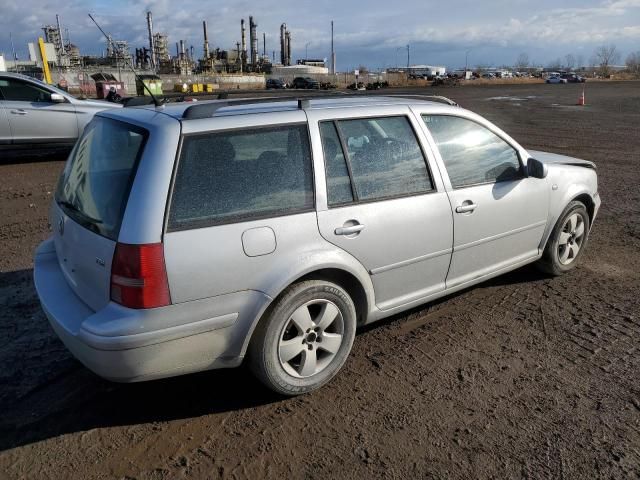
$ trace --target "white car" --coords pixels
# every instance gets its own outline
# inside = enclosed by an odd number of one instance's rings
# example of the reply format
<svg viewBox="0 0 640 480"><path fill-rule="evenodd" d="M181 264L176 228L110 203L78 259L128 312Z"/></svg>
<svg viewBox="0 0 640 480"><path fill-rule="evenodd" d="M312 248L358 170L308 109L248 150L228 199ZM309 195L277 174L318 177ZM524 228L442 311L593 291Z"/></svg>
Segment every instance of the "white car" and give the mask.
<svg viewBox="0 0 640 480"><path fill-rule="evenodd" d="M62 90L31 77L15 73L0 72L0 150L16 150L24 148L45 147L45 148L58 147L71 148L93 117L95 113L106 109L122 107L122 105L98 100L82 100L74 97Z"/></svg>
<svg viewBox="0 0 640 480"><path fill-rule="evenodd" d="M174 104L104 111L95 116L74 148L58 185L50 213L53 234L35 252L34 283L44 311L63 342L88 368L109 379L128 383L215 368L236 367L245 361L268 387L286 396L308 392L328 382L345 363L358 327L407 310L532 262L555 276L570 271L579 262L600 204L595 167L591 162L549 153L528 151L495 125L443 98L448 104L412 99L360 95L350 98L335 96L305 100L275 98Z"/></svg>
<svg viewBox="0 0 640 480"><path fill-rule="evenodd" d="M566 84L568 83L567 79L563 78L562 78L559 76L552 76L548 78L547 77L546 83L551 84Z"/></svg>

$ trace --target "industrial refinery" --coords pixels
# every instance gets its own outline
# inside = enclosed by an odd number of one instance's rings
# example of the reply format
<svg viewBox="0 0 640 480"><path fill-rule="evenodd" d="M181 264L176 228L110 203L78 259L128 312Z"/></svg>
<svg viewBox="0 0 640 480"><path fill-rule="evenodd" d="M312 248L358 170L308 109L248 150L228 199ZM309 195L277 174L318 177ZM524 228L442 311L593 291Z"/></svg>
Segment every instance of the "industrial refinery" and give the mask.
<svg viewBox="0 0 640 480"><path fill-rule="evenodd" d="M44 60L56 72L66 72L76 69L122 69L130 64L137 69L156 74L190 75L195 74L271 74L275 68L281 73L283 68L293 67L297 74L306 73L325 74L335 71L335 55L332 37L331 68L326 67L326 59L299 59L294 63L292 59L292 34L285 22L280 25L277 49L269 50L267 44L267 32L258 32L258 22L252 14L248 18L248 39L247 34L247 23L244 18L239 20L238 38L232 43L232 49L215 46L208 35L207 20L202 20L202 50L187 43L184 39L170 39L166 33L154 30L153 15L148 10L146 18L148 44L132 46L126 39L114 38L107 33L106 49L101 56L91 55L82 55L80 47L71 43L69 30L62 27L60 15L56 15L56 23L42 27L44 41L29 43L29 60L19 60L14 50L13 58L4 58L5 65L12 70L35 74L42 70ZM171 45L175 41L175 51ZM333 38L333 21L331 27Z"/></svg>

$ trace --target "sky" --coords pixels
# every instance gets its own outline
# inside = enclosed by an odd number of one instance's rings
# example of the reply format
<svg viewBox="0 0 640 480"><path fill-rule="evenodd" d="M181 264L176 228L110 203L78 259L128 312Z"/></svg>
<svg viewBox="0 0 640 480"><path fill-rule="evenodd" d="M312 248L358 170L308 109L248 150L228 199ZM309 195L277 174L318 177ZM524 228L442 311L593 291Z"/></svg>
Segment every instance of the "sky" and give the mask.
<svg viewBox="0 0 640 480"><path fill-rule="evenodd" d="M156 0L70 0L63 2L44 0L0 0L0 52L11 58L10 31L20 60L28 58L27 42L36 41L44 24L55 24L55 13L60 14L63 30L68 28L71 41L79 46L83 54L102 54L106 42L86 14L92 13L104 29L116 39L128 40L132 48L147 45L146 11L153 11L154 31L168 34L172 54L179 38L194 46L196 57L203 56L202 20L207 20L210 46L231 49L240 38L240 18L246 18L248 35L248 17L253 14L260 40L264 31L267 36L267 51L279 57L279 25L285 22L292 34L293 58L330 58L330 21L335 21L335 44L338 71L346 71L364 65L373 70L406 65L408 44L411 64L444 65L451 69L466 66L490 66L513 65L520 53L526 53L532 64L547 65L570 54L588 65L597 46L615 44L622 64L629 53L640 50L640 0L474 0L357 0L266 0L258 1Z"/></svg>

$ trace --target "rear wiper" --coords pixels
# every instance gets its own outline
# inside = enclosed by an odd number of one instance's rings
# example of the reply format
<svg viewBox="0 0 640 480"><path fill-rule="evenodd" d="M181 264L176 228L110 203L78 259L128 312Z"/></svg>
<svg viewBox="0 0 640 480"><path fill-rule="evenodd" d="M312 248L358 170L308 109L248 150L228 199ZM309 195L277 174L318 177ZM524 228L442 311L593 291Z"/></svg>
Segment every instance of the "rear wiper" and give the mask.
<svg viewBox="0 0 640 480"><path fill-rule="evenodd" d="M58 201L59 205L68 209L81 216L84 220L95 224L99 224L103 223L103 221L92 217L83 212L78 209L78 207L70 202L62 200L64 201Z"/></svg>

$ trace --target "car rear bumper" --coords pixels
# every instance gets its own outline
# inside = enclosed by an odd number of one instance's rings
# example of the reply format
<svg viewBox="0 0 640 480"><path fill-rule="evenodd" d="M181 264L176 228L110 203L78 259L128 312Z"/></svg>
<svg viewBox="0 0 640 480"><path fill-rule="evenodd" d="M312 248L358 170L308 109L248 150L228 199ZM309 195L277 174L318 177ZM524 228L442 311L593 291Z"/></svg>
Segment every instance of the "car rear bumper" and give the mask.
<svg viewBox="0 0 640 480"><path fill-rule="evenodd" d="M153 309L141 310L130 309L111 302L97 312L89 308L73 291L66 282L51 240L47 240L38 247L34 262L34 282L42 307L53 329L73 355L96 374L113 381L128 382L142 381L210 369L238 366L242 361L247 338L254 324L271 300L267 295L256 291L245 291Z"/></svg>

